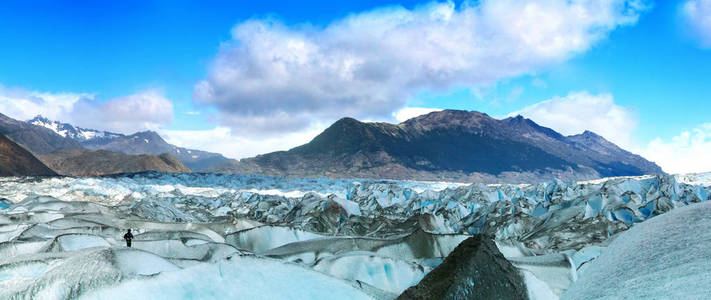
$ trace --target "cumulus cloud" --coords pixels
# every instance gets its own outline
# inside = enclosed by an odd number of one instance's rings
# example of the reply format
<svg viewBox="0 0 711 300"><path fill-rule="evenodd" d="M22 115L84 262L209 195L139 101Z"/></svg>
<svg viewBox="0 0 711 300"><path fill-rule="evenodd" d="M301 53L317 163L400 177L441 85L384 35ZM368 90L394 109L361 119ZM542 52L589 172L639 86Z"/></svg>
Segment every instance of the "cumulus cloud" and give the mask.
<svg viewBox="0 0 711 300"><path fill-rule="evenodd" d="M600 94L594 95L584 91L571 93L564 97L556 97L526 107L519 111L511 113L510 116L521 115L531 119L543 126L549 127L565 135L579 134L586 130L591 130L623 148L629 149L634 146L631 139L632 134L637 126L637 117L632 109L615 104L613 96L609 94Z"/></svg>
<svg viewBox="0 0 711 300"><path fill-rule="evenodd" d="M20 88L11 88L0 85L0 112L8 116L16 119L25 120L30 119L39 114L52 119L56 119L64 116L71 111L76 103L82 99L93 99L94 95L88 94L66 93L46 93L30 91Z"/></svg>
<svg viewBox="0 0 711 300"><path fill-rule="evenodd" d="M123 133L132 133L143 130L156 130L170 123L173 118L173 103L167 99L160 90L153 89L126 96L114 98L104 102L83 98L75 104L74 108L69 114L69 119L77 124L91 128L98 129L115 131Z"/></svg>
<svg viewBox="0 0 711 300"><path fill-rule="evenodd" d="M405 107L393 113L393 117L399 122L403 122L409 119L422 115L437 111L442 111L442 109L436 108L409 107Z"/></svg>
<svg viewBox="0 0 711 300"><path fill-rule="evenodd" d="M322 126L312 127L298 132L290 133L281 136L261 137L239 136L234 134L229 127L219 126L212 129L206 130L160 130L159 132L162 137L166 139L169 143L183 147L220 153L227 157L238 159L255 156L261 154L282 150L288 150L292 148L303 144L311 140L323 130Z"/></svg>
<svg viewBox="0 0 711 300"><path fill-rule="evenodd" d="M405 106L415 93L424 90L441 90L461 85L491 84L502 78L520 75L558 63L586 50L618 26L633 24L645 7L643 1L627 0L584 1L580 0L547 0L537 1L515 0L482 0L456 5L452 2L432 3L411 9L395 6L354 14L323 27L305 25L289 26L272 19L252 19L236 25L232 30L232 39L224 44L212 62L207 77L195 85L194 98L197 102L217 107L220 123L231 128L234 134L297 131L309 127L314 122L349 116L365 119L392 119L392 113Z"/></svg>
<svg viewBox="0 0 711 300"><path fill-rule="evenodd" d="M698 39L702 47L711 47L711 0L688 0L682 6L682 14L690 30L692 35Z"/></svg>
<svg viewBox="0 0 711 300"><path fill-rule="evenodd" d="M711 123L705 123L691 130L684 131L679 135L667 140L661 138L657 138L650 142L641 152L644 157L655 162L662 167L665 172L672 173L688 173L711 172Z"/></svg>
<svg viewBox="0 0 711 300"><path fill-rule="evenodd" d="M545 89L546 87L547 89L547 83L543 80L539 78L534 78L531 83L532 86Z"/></svg>
<svg viewBox="0 0 711 300"><path fill-rule="evenodd" d="M37 115L42 115L50 119L70 123L81 127L127 133L150 129L155 130L169 124L173 117L173 104L163 96L162 91L157 89L148 90L127 96L114 98L107 101L102 101L92 94L68 93L54 93L31 91L20 88L8 88L0 85L0 112L10 117L21 120L28 120Z"/></svg>

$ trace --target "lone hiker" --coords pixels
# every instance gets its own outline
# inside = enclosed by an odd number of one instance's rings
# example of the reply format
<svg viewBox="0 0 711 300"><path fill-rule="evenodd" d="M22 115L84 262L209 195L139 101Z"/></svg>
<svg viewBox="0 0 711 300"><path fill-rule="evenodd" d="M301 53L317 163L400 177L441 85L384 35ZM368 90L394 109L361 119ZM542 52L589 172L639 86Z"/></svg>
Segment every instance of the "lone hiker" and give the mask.
<svg viewBox="0 0 711 300"><path fill-rule="evenodd" d="M128 229L127 232L123 237L126 242L126 246L129 247L131 247L131 242L133 238L133 236L131 232L131 229Z"/></svg>

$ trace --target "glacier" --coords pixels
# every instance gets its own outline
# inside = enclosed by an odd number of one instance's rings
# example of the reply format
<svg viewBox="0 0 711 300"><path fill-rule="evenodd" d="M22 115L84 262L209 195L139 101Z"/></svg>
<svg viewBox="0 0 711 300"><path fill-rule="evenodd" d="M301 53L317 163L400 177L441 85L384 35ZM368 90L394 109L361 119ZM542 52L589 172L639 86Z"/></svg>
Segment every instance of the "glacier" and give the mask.
<svg viewBox="0 0 711 300"><path fill-rule="evenodd" d="M459 243L475 233L492 238L503 255L523 274L531 299L580 298L572 295L591 295L583 287L599 285L610 256L629 235L653 236L635 232L711 199L711 174L621 177L571 183L557 180L539 184L499 185L356 179L289 178L250 175L137 173L97 177L0 177L0 299L135 298L203 298L312 299L317 298L392 299L436 268ZM126 248L121 237L128 227L134 230L133 248Z"/></svg>
<svg viewBox="0 0 711 300"><path fill-rule="evenodd" d="M588 267L581 271L581 277L563 294L563 299L658 299L662 298L697 299L708 299L711 282L711 202L704 202L677 209L638 225L623 233L610 244L605 252Z"/></svg>

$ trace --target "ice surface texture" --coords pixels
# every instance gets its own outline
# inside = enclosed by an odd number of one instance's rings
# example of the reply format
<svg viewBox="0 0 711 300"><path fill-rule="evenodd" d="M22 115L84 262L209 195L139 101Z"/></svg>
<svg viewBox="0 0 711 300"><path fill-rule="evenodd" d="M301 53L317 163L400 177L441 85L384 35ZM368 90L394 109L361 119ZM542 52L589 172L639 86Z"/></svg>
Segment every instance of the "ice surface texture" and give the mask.
<svg viewBox="0 0 711 300"><path fill-rule="evenodd" d="M687 206L657 217L638 225L619 235L609 246L605 252L580 274L580 279L571 286L564 295L564 299L708 299L711 288L711 201Z"/></svg>
<svg viewBox="0 0 711 300"><path fill-rule="evenodd" d="M571 283L589 273L606 246L617 234L673 209L709 199L711 188L703 174L690 177L650 176L571 183L557 181L535 185L467 185L431 182L315 179L293 179L259 176L196 174L171 175L150 173L90 178L0 178L0 236L0 299L59 299L85 297L102 298L120 295L149 299L161 294L171 298L221 298L234 296L264 298L364 298L391 299L419 281L442 262L457 245L471 235L481 233L495 239L501 252L523 275L531 298L548 298L564 293ZM125 248L122 238L126 228L134 228L133 249Z"/></svg>

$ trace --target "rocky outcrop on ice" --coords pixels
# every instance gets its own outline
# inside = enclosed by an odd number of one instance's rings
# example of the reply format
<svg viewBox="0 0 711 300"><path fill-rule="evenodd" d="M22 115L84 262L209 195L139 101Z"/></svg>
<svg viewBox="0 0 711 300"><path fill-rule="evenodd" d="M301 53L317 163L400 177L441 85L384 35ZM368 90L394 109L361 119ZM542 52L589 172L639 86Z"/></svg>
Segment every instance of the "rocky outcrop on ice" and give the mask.
<svg viewBox="0 0 711 300"><path fill-rule="evenodd" d="M456 247L439 266L430 272L415 286L409 288L396 299L528 299L526 286L520 273L499 251L495 243L482 235L476 235L465 240Z"/></svg>

